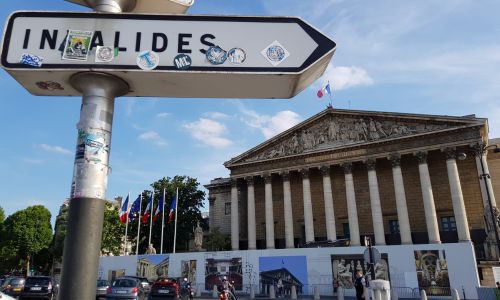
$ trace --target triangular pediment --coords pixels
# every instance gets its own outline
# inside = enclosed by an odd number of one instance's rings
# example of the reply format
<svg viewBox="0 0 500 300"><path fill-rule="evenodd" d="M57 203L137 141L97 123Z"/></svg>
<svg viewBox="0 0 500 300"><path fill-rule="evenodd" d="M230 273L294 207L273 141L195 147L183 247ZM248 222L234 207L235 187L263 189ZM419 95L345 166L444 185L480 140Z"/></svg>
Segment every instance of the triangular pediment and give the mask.
<svg viewBox="0 0 500 300"><path fill-rule="evenodd" d="M344 110L329 108L240 155L225 163L226 168L235 165L284 158L291 156L310 154L368 144L383 142L405 138L409 138L473 126L486 126L486 119L478 118L474 116L457 117L379 112Z"/></svg>

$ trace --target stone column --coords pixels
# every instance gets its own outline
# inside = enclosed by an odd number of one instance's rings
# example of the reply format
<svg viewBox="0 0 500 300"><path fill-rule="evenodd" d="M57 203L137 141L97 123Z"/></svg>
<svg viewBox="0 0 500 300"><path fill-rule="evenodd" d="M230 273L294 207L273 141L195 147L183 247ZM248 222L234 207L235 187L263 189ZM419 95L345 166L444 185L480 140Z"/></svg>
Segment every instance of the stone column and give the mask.
<svg viewBox="0 0 500 300"><path fill-rule="evenodd" d="M306 241L307 242L311 242L315 240L314 230L312 205L310 185L309 176L309 169L302 169L300 172L302 176L303 190L303 195L304 217Z"/></svg>
<svg viewBox="0 0 500 300"><path fill-rule="evenodd" d="M248 187L247 208L248 224L248 250L256 250L256 226L255 207L254 184L254 177L247 177L246 179Z"/></svg>
<svg viewBox="0 0 500 300"><path fill-rule="evenodd" d="M440 238L439 229L438 225L432 188L428 167L427 160L427 152L419 152L415 154L418 161L419 174L424 207L427 230L428 230L429 243L441 243Z"/></svg>
<svg viewBox="0 0 500 300"><path fill-rule="evenodd" d="M237 179L231 179L231 240L232 250L239 250L239 208L238 198Z"/></svg>
<svg viewBox="0 0 500 300"><path fill-rule="evenodd" d="M331 189L330 166L322 166L320 170L321 170L323 177L323 188L325 211L326 229L327 235L327 239L333 241L337 240L336 234L335 217L333 200L332 187Z"/></svg>
<svg viewBox="0 0 500 300"><path fill-rule="evenodd" d="M369 159L366 161L368 172L368 178L370 198L373 226L375 238L375 245L385 245L385 235L383 223L382 209L381 207L379 191L377 175L375 170L376 164L376 159Z"/></svg>
<svg viewBox="0 0 500 300"><path fill-rule="evenodd" d="M456 153L455 149L448 148L444 150L446 157L446 161L448 176L450 187L451 196L457 231L459 241L471 241L468 222L466 212L460 180L457 166L456 161Z"/></svg>
<svg viewBox="0 0 500 300"><path fill-rule="evenodd" d="M344 168L345 176L346 195L347 201L348 218L350 235L350 246L360 246L360 236L358 218L356 203L355 192L352 171L352 163L345 163L341 165Z"/></svg>
<svg viewBox="0 0 500 300"><path fill-rule="evenodd" d="M291 199L290 176L289 172L282 172L283 183L284 203L284 216L285 232L285 236L286 248L294 248L294 238L293 219L292 204Z"/></svg>
<svg viewBox="0 0 500 300"><path fill-rule="evenodd" d="M401 156L398 154L394 154L389 157L392 164L392 170L396 201L398 220L401 240L401 244L412 244L411 230L410 225L404 185L402 173L400 165L400 160Z"/></svg>
<svg viewBox="0 0 500 300"><path fill-rule="evenodd" d="M275 249L274 228L273 203L272 194L272 178L271 174L266 174L263 176L265 183L265 214L266 228L265 226L266 232L266 249Z"/></svg>

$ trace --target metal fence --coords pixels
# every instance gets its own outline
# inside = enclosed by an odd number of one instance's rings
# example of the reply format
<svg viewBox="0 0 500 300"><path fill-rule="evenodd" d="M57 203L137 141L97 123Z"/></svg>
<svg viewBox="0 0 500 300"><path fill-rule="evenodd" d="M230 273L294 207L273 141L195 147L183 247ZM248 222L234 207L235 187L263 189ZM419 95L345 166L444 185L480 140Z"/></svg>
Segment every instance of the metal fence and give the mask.
<svg viewBox="0 0 500 300"><path fill-rule="evenodd" d="M346 289L337 289L329 284L312 284L310 285L304 285L299 289L297 289L297 299L313 299L315 294L319 295L321 299L337 299L340 291L345 300L356 299L356 293L354 288ZM264 286L261 284L254 284L252 285L244 284L241 289L236 290L236 295L240 298L248 299L250 297L251 289L253 288L256 299L261 298L269 298L269 286ZM397 299L402 300L414 300L421 299L421 293L419 288L401 287L391 287L391 295L393 295L392 300L397 294ZM427 297L430 300L447 300L452 299L450 288L438 287L440 288L430 288L426 289ZM213 290L205 290L205 284L194 284L195 295L211 298L214 294ZM276 299L291 299L291 289L285 288L283 293L279 294L278 290L275 286L275 295Z"/></svg>

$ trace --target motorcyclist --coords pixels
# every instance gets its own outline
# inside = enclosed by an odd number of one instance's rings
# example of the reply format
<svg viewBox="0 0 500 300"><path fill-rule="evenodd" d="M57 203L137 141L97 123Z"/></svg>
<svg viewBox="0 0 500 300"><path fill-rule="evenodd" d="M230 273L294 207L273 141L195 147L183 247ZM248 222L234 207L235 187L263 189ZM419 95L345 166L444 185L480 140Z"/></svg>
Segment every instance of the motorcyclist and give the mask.
<svg viewBox="0 0 500 300"><path fill-rule="evenodd" d="M182 286L182 288L186 290L188 294L189 299L193 299L193 293L191 284L185 276L183 279Z"/></svg>
<svg viewBox="0 0 500 300"><path fill-rule="evenodd" d="M232 298L232 299L237 300L235 293L234 286L234 281L232 284L227 278L227 276L223 276L222 284L224 289L225 290L229 293Z"/></svg>

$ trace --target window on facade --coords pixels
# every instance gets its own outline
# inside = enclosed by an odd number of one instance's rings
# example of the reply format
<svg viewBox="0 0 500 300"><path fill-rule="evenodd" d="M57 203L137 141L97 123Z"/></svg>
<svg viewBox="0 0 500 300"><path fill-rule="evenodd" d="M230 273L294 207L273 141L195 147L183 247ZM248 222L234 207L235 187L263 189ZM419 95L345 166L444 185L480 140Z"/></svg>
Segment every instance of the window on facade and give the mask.
<svg viewBox="0 0 500 300"><path fill-rule="evenodd" d="M349 224L348 223L344 223L342 224L343 232L343 237L346 238L350 238Z"/></svg>
<svg viewBox="0 0 500 300"><path fill-rule="evenodd" d="M441 217L441 225L442 231L447 232L456 231L456 224L455 217L451 216L447 216L449 217Z"/></svg>
<svg viewBox="0 0 500 300"><path fill-rule="evenodd" d="M230 215L231 213L231 204L232 203L228 202L226 203L225 204L225 215Z"/></svg>
<svg viewBox="0 0 500 300"><path fill-rule="evenodd" d="M389 230L391 234L399 234L400 230L399 229L399 221L397 220L389 220Z"/></svg>

